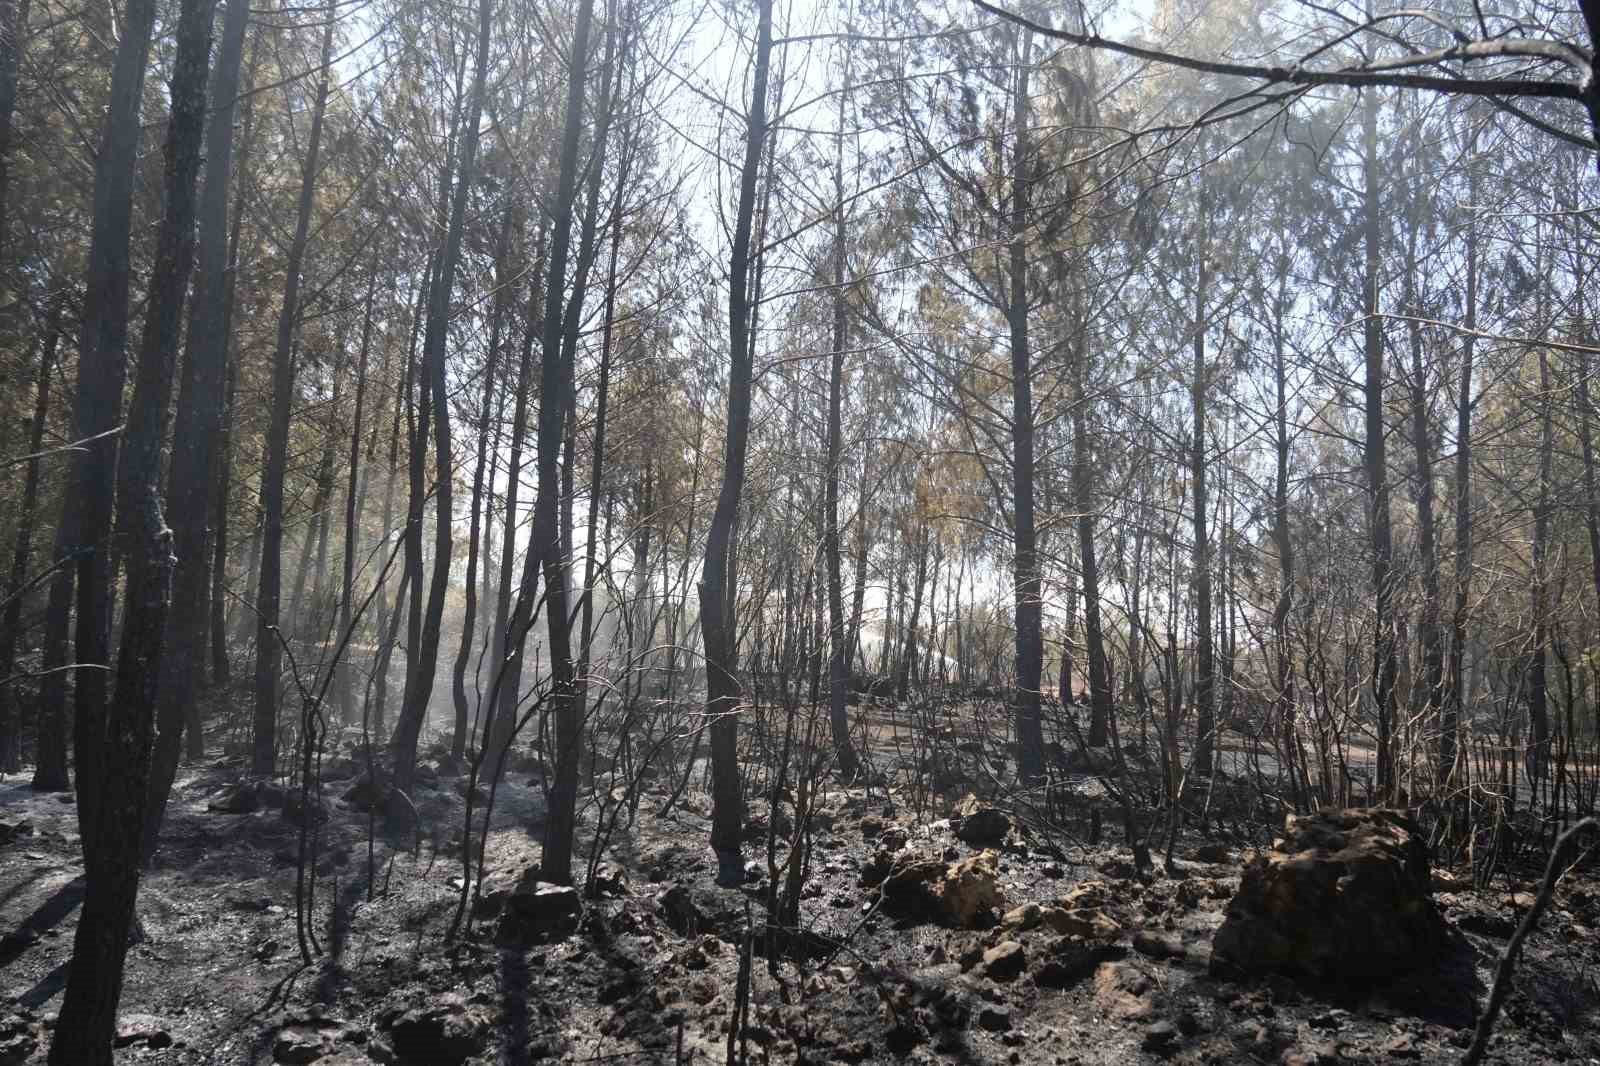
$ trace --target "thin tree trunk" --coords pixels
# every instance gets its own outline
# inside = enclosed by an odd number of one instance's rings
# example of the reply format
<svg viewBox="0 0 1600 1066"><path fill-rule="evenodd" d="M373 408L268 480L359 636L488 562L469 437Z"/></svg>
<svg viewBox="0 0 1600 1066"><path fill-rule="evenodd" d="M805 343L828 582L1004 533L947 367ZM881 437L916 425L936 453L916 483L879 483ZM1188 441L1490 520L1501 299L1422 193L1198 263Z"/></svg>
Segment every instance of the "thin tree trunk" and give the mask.
<svg viewBox="0 0 1600 1066"><path fill-rule="evenodd" d="M29 36L28 25L30 10L30 0L0 0L0 270L9 273L13 246L8 239L10 215L10 152L13 139L13 120L15 109L20 61Z"/></svg>
<svg viewBox="0 0 1600 1066"><path fill-rule="evenodd" d="M767 96L772 37L772 0L756 0L758 21L750 102L729 271L730 366L727 407L727 431L723 479L707 538L700 591L701 625L707 676L706 716L710 719L713 787L711 844L719 854L719 879L724 881L743 876L739 856L743 809L737 753L738 714L741 688L737 675L737 647L732 608L736 587L732 576L734 533L743 488L749 436L754 342L751 333L752 236L757 190L767 129Z"/></svg>
<svg viewBox="0 0 1600 1066"><path fill-rule="evenodd" d="M1019 780L1030 785L1043 778L1044 758L1040 687L1043 663L1042 597L1035 522L1034 407L1032 393L1032 355L1029 337L1030 305L1027 244L1031 220L1029 216L1031 159L1029 87L1031 32L1019 31L1013 101L1014 152L1009 227L1009 291L1006 312L1009 327L1012 386L1012 415L1011 419L1014 540L1017 759Z"/></svg>
<svg viewBox="0 0 1600 1066"><path fill-rule="evenodd" d="M76 555L75 701L74 740L81 816L94 807L102 770L95 762L103 732L110 650L112 561L111 538L119 437L111 433L120 419L126 374L132 202L140 129L139 110L155 13L153 0L128 0L122 18L100 148L96 162L92 219L74 413L74 439L87 442L75 455L58 536L59 547ZM83 1037L84 1063L110 1056L97 1048L101 1018L92 1018L93 1034ZM52 1050L52 1063L63 1066L71 1059L58 1059Z"/></svg>
<svg viewBox="0 0 1600 1066"><path fill-rule="evenodd" d="M490 334L484 372L484 386L476 434L478 443L474 467L470 511L467 564L464 590L465 601L460 640L452 671L452 696L455 719L451 743L451 756L458 760L465 756L469 714L465 680L472 653L478 613L478 563L483 534L482 513L486 472L489 458L489 423L497 394L500 338L509 299L509 272L507 258L514 211L508 199L499 233L494 280L496 294L491 315Z"/></svg>
<svg viewBox="0 0 1600 1066"><path fill-rule="evenodd" d="M521 589L513 607L511 592L515 564L518 511L528 418L529 394L533 379L533 345L542 330L541 309L545 295L543 286L547 224L541 222L534 252L534 272L527 305L527 323L519 359L508 467L508 481L503 522L505 527L493 633L494 667L501 675L496 706L492 708L491 780L513 733L523 665L523 646L532 622L538 575L537 560L525 557Z"/></svg>
<svg viewBox="0 0 1600 1066"><path fill-rule="evenodd" d="M829 636L829 717L837 769L846 782L854 779L860 767L850 736L848 702L850 644L844 618L841 557L840 488L842 457L842 402L845 350L849 342L849 322L847 302L847 259L844 181L844 126L846 102L851 92L851 68L847 49L843 89L839 96L834 179L835 184L832 315L832 348L830 359L827 428L824 518L824 552L827 569Z"/></svg>
<svg viewBox="0 0 1600 1066"><path fill-rule="evenodd" d="M315 194L326 104L330 85L333 36L337 17L332 7L327 11L320 54L321 70L313 108L306 158L302 170L295 231L286 261L285 286L279 314L273 370L273 398L261 487L262 535L259 582L257 590L257 626L251 771L258 775L271 775L274 770L277 716L282 653L279 643L284 489L295 371L293 344L299 321L299 297Z"/></svg>
<svg viewBox="0 0 1600 1066"><path fill-rule="evenodd" d="M228 199L232 162L234 102L238 92L248 11L247 0L229 0L210 92L212 103L206 136L207 177L199 206L200 245L174 432L168 494L177 559L168 649L163 658L160 705L145 837L145 860L154 854L167 801L178 766L182 730L197 716L195 672L203 668L208 625L209 561L206 557L207 527L228 365L227 301Z"/></svg>
<svg viewBox="0 0 1600 1066"><path fill-rule="evenodd" d="M541 400L537 425L537 488L529 553L543 573L552 681L551 712L555 719L556 769L541 857L542 876L555 883L570 884L576 813L581 725L576 718L566 565L561 552L560 461L567 420L574 417L570 369L562 363L564 287L570 249L580 163L580 138L584 121L585 77L594 0L580 0L572 46L560 163L542 328ZM531 597L534 583L525 572L523 597Z"/></svg>
<svg viewBox="0 0 1600 1066"><path fill-rule="evenodd" d="M1465 298L1460 375L1457 391L1454 486L1455 520L1454 601L1451 618L1451 637L1447 668L1448 697L1441 708L1439 766L1440 782L1450 784L1457 758L1457 733L1466 702L1465 649L1472 571L1471 459L1472 391L1478 304L1478 239L1476 221L1469 216L1465 226ZM1477 166L1472 165L1468 174L1468 202L1475 211L1478 197ZM1476 154L1476 134L1469 141L1469 154Z"/></svg>
<svg viewBox="0 0 1600 1066"><path fill-rule="evenodd" d="M1366 315L1364 345L1365 379L1365 421L1364 466L1368 493L1375 617L1373 688L1377 719L1377 794L1382 804L1392 800L1394 762L1392 749L1397 663L1394 622L1393 554L1389 488L1384 432L1384 338L1379 306L1381 240L1377 129L1377 100L1373 90L1363 91L1364 185L1364 235L1365 257L1363 292Z"/></svg>
<svg viewBox="0 0 1600 1066"><path fill-rule="evenodd" d="M360 486L362 482L361 449L377 286L379 271L374 262L366 296L356 376L356 394L348 457L344 518L344 537L338 626L334 639L341 639L350 632L354 621L355 565L360 540ZM358 719L352 693L349 658L346 654L335 665L334 700L344 723L355 723Z"/></svg>
<svg viewBox="0 0 1600 1066"><path fill-rule="evenodd" d="M66 296L59 292L52 297L39 357L33 414L29 429L27 453L30 457L27 463L22 500L17 519L10 576L6 588L8 603L0 624L0 772L14 773L20 764L22 720L15 685L7 682L15 672L17 647L20 636L24 586L31 557L40 479L41 453L51 400L51 379L55 371L55 359L60 337L62 306Z"/></svg>
<svg viewBox="0 0 1600 1066"><path fill-rule="evenodd" d="M419 738L433 686L452 554L453 502L449 400L445 372L446 340L451 296L462 242L468 201L476 176L479 129L483 111L494 0L480 0L476 57L470 100L465 118L459 164L445 241L430 297L424 346L422 378L431 391L435 456L435 554L427 604L419 645L409 649L405 703L390 742L396 788L407 794L411 791ZM417 445L428 439L420 420L427 415L420 411Z"/></svg>
<svg viewBox="0 0 1600 1066"><path fill-rule="evenodd" d="M85 866L85 893L75 935L73 958L48 1061L54 1066L111 1066L127 942L137 895L160 673L173 568L172 537L160 508L160 452L171 389L183 302L192 264L196 177L200 168L213 0L183 0L171 84L171 111L165 148L164 203L131 402L123 434L119 470L85 470L80 483L107 486L114 473L125 546L128 594L112 704L85 705L81 678L76 732L80 771L79 819ZM116 128L119 106L115 85L128 74L135 112L154 20L131 7L125 18L100 162L117 171L132 164L138 123L130 136ZM102 301L102 280L124 296L127 280L98 278L92 266L85 300L90 307ZM97 194L96 232L102 208L126 222L130 201L102 201ZM79 391L97 392L95 360L81 361ZM101 590L89 605L101 607L109 590ZM90 612L80 615L94 627L100 621ZM85 772L93 770L93 787L85 788ZM120 356L120 349L101 349L99 354Z"/></svg>
<svg viewBox="0 0 1600 1066"><path fill-rule="evenodd" d="M1215 712L1211 548L1208 530L1207 441L1207 361L1206 357L1207 307L1210 280L1205 229L1208 206L1202 193L1197 287L1196 293L1191 392L1192 425L1190 463L1193 503L1196 662L1195 678L1196 735L1194 769L1200 776L1212 775L1215 746Z"/></svg>

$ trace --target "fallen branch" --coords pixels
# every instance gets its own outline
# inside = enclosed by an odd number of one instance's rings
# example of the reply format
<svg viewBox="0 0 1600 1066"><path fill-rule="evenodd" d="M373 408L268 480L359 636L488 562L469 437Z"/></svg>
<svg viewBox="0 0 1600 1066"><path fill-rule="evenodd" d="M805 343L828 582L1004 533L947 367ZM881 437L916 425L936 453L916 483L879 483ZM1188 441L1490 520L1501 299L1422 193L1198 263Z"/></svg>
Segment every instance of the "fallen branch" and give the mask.
<svg viewBox="0 0 1600 1066"><path fill-rule="evenodd" d="M1462 1060L1462 1066L1475 1066L1483 1059L1498 1014L1509 991L1516 962L1525 940L1536 926L1551 900L1555 885L1562 872L1563 858L1571 844L1582 831L1600 829L1600 821L1593 817L1587 817L1574 824L1559 837L1553 846L1541 886L1535 901L1513 935L1498 966L1485 1011L1478 1021L1473 1040Z"/></svg>

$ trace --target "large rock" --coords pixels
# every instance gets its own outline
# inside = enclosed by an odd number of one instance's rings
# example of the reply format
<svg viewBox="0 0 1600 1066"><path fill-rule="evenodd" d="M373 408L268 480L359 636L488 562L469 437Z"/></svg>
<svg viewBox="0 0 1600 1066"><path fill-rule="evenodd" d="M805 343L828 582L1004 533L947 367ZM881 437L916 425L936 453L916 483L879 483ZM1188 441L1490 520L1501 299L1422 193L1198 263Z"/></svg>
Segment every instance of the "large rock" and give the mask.
<svg viewBox="0 0 1600 1066"><path fill-rule="evenodd" d="M1213 941L1213 967L1246 971L1298 973L1324 979L1382 977L1435 960L1447 942L1447 929L1432 900L1427 850L1418 826L1398 810L1326 810L1310 816L1289 816L1284 837L1271 852L1259 853L1244 868L1240 886Z"/></svg>
<svg viewBox="0 0 1600 1066"><path fill-rule="evenodd" d="M486 1012L480 1007L468 1007L458 995L444 995L429 1006L408 1010L392 1023L391 1030L393 1049L400 1062L412 1066L458 1066L485 1048L490 1027Z"/></svg>
<svg viewBox="0 0 1600 1066"><path fill-rule="evenodd" d="M740 943L746 928L742 894L679 881L657 896L656 903L664 923L682 936L693 938L708 934L730 943Z"/></svg>
<svg viewBox="0 0 1600 1066"><path fill-rule="evenodd" d="M903 917L965 928L982 927L993 923L995 909L1004 909L1004 896L998 882L998 854L991 849L954 863L928 858L899 858L880 888L886 911Z"/></svg>
<svg viewBox="0 0 1600 1066"><path fill-rule="evenodd" d="M577 930L581 916L582 906L579 891L575 887L544 882L539 879L540 871L536 864L523 871L498 898L499 922L496 933L499 943L524 945L562 938ZM487 885L482 899L489 900L494 890Z"/></svg>
<svg viewBox="0 0 1600 1066"><path fill-rule="evenodd" d="M985 806L970 793L958 807L960 822L955 831L957 837L968 844L982 847L997 846L1003 843L1012 825L1008 815L997 809Z"/></svg>

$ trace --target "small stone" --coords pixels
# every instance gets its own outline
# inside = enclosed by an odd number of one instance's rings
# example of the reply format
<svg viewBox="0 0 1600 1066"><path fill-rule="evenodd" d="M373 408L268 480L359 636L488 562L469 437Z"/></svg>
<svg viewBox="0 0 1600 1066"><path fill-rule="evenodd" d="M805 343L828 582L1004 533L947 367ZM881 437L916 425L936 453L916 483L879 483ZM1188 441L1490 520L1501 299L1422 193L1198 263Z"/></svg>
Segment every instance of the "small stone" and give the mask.
<svg viewBox="0 0 1600 1066"><path fill-rule="evenodd" d="M996 980L1011 980L1021 973L1026 963L1026 953L1022 944L1016 941L1007 940L984 952L982 959L984 974Z"/></svg>
<svg viewBox="0 0 1600 1066"><path fill-rule="evenodd" d="M979 1012L978 1019L979 1026L988 1032L1005 1032L1011 1029L1011 1013L1008 1008L992 1006L986 1006Z"/></svg>
<svg viewBox="0 0 1600 1066"><path fill-rule="evenodd" d="M1144 1050L1163 1055L1173 1050L1179 1041L1180 1033L1176 1024L1170 1021L1164 1020L1156 1022L1148 1027L1140 1043Z"/></svg>
<svg viewBox="0 0 1600 1066"><path fill-rule="evenodd" d="M121 1017L118 1022L113 1042L114 1047L119 1048L140 1044L154 1048L162 1048L171 1046L173 1039L163 1020L149 1014L129 1014Z"/></svg>
<svg viewBox="0 0 1600 1066"><path fill-rule="evenodd" d="M282 1029L273 1043L273 1057L275 1061L290 1066L302 1066L323 1057L330 1049L325 1036L314 1027L293 1025Z"/></svg>
<svg viewBox="0 0 1600 1066"><path fill-rule="evenodd" d="M1182 957L1184 953L1183 945L1173 938L1165 937L1147 930L1142 930L1134 934L1132 941L1132 948L1141 954L1154 959L1161 959Z"/></svg>
<svg viewBox="0 0 1600 1066"><path fill-rule="evenodd" d="M1281 1066L1333 1066L1340 1058L1336 1045L1326 1040L1297 1045L1284 1051L1279 1061Z"/></svg>
<svg viewBox="0 0 1600 1066"><path fill-rule="evenodd" d="M1384 1043L1381 1050L1390 1057L1402 1059L1413 1059L1421 1057L1421 1050L1414 1043L1410 1035L1406 1034L1398 1034Z"/></svg>
<svg viewBox="0 0 1600 1066"><path fill-rule="evenodd" d="M1154 1003L1150 994L1155 986L1154 980L1136 967L1126 963L1108 962L1100 965L1095 974L1095 1004L1114 1020L1144 1020L1154 1015Z"/></svg>

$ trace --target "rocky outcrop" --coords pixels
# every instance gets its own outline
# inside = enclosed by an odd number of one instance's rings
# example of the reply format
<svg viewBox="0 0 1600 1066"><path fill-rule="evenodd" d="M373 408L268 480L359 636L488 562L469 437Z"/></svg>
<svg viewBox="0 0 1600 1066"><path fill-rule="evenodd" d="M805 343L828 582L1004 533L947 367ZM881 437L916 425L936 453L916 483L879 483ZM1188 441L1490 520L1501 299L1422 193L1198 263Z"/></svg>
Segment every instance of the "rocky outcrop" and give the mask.
<svg viewBox="0 0 1600 1066"><path fill-rule="evenodd" d="M474 908L474 913L481 917L498 916L496 939L504 945L524 945L561 939L577 930L582 912L582 904L577 888L540 881L540 868L535 863L518 872L501 871L484 878Z"/></svg>
<svg viewBox="0 0 1600 1066"><path fill-rule="evenodd" d="M978 928L993 924L995 910L1004 906L1004 896L998 882L998 854L991 849L955 863L931 858L898 857L893 868L883 880L880 890L886 912L904 917L962 928Z"/></svg>
<svg viewBox="0 0 1600 1066"><path fill-rule="evenodd" d="M490 1027L487 1012L481 1007L468 1005L458 996L449 994L426 1006L408 1010L392 1021L390 1031L393 1049L400 1062L409 1066L458 1066L483 1050L486 1045Z"/></svg>
<svg viewBox="0 0 1600 1066"><path fill-rule="evenodd" d="M1381 977L1434 961L1447 943L1447 928L1433 903L1427 851L1418 826L1398 810L1328 810L1307 816L1290 816L1284 837L1271 852L1259 853L1246 864L1239 888L1213 941L1212 967L1222 970L1302 974L1323 979Z"/></svg>

